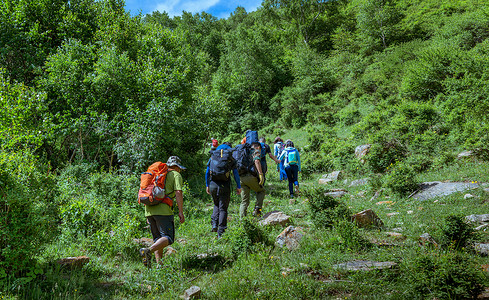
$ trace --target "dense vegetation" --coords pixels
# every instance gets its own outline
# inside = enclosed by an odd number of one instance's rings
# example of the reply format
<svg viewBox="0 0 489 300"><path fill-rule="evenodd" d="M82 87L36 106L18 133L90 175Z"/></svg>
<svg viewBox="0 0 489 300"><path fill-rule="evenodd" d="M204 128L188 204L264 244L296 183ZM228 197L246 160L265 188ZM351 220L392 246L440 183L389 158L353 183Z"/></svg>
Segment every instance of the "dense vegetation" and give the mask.
<svg viewBox="0 0 489 300"><path fill-rule="evenodd" d="M258 129L270 139L281 134L295 139L303 154L303 177L342 169L348 178L371 177L368 194L384 188L401 204L422 179L488 180L481 170L489 156L489 3L477 0L315 0L264 0L258 10L250 13L239 7L226 19L219 19L205 12L171 17L165 12L134 16L125 11L123 0L5 0L0 3L0 276L1 294L32 298L45 297L55 290L59 298L90 294L92 277L103 283L108 273L115 273L119 263L129 262L124 270L132 270L138 257L131 239L144 235L145 220L134 196L139 174L150 163L178 154L188 167L185 200L188 205L188 221L179 228L191 240L206 230L202 176L210 136L236 143L247 129ZM402 275L388 291L414 297L471 297L481 289L481 274L463 273L458 266L475 263L461 249L454 249L423 253L406 249L406 261L401 268ZM272 259L274 249L266 238L277 232L263 232L249 219L229 233L229 245L217 244L222 268L231 267L219 277L229 289L219 292L210 275L202 278L209 286L208 297L235 298L241 288L252 286L253 272L244 268L248 263L259 270L269 263L280 270L281 265ZM317 263L322 255L330 255L336 262L352 256L351 251L369 256L364 236L339 217L348 213L346 204L320 198L313 204L329 206L318 212L312 204L310 215L317 228L300 254L286 258L292 263L301 255L308 256L319 274L330 274L332 262ZM186 270L192 260L191 249L181 249L181 258L171 258L172 266L181 266L185 272L139 273L125 272L123 292L111 284L108 289L98 286L98 293L146 296L148 282L163 278L169 297L186 288L187 281L200 274ZM275 293L306 298L340 294L351 295L384 294L379 281L395 279L394 273L378 274L371 279L356 275L350 280L367 280L372 288L356 289L335 284L330 288L301 282L307 270L290 278L290 290ZM51 263L59 257L88 254L102 258L71 280L57 281L65 275ZM471 242L470 232L456 216L448 217L441 237L448 246L458 229ZM454 275L456 280L473 283L478 289L446 290L445 273L429 273L438 268ZM478 162L466 167L454 160L460 150L474 150ZM355 146L373 144L363 163L354 157ZM271 181L271 207L281 207L282 193L272 190L280 183ZM266 279L268 286L282 286L289 278ZM195 250L210 251L206 245L214 243L208 236ZM272 291L256 286L258 295L274 298ZM454 209L443 212L452 213L462 206L451 199ZM451 171L451 178L430 178ZM421 276L441 280L422 283ZM389 255L383 250L376 250L379 257ZM317 241L322 233L325 241L320 246ZM425 263L434 267L420 272ZM354 208L365 208L358 204L347 203ZM345 257L334 251L348 251Z"/></svg>

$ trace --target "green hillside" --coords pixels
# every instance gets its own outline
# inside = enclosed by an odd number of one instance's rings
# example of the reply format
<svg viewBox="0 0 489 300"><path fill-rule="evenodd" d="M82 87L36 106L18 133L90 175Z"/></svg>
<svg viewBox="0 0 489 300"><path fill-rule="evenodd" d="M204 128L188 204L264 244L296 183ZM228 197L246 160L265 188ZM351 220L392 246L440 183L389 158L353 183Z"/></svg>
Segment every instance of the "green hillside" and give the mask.
<svg viewBox="0 0 489 300"><path fill-rule="evenodd" d="M489 286L487 271L488 260L475 245L489 241L485 231L466 221L465 216L487 214L489 172L489 2L477 0L369 0L291 1L267 0L253 13L239 6L226 20L204 13L169 17L165 11L131 17L122 0L4 0L0 4L0 297L18 299L60 298L175 299L193 284L201 287L203 299L365 298L394 299L474 299ZM204 176L211 138L238 144L248 129L258 130L270 145L276 136L293 140L302 155L301 196L290 202L286 183L280 182L270 159L264 213L279 210L292 217L290 222L305 234L298 250L277 247L274 239L285 228L261 226L258 218L239 219L240 197L232 195L228 232L219 240L210 232L211 198L205 191ZM164 161L177 154L189 170L183 173L185 223L177 225L175 253L165 257L164 267L147 269L142 265L135 239L151 237L142 206L135 201L141 173L154 161ZM424 187L420 183L433 181L474 184L474 189L421 201L412 197ZM349 221L352 214L371 208L382 219L384 227L365 229ZM391 269L349 272L336 265L355 260L396 263ZM60 266L59 259L84 255L90 258L89 264L73 268ZM322 186L317 180L334 171L341 171L342 179ZM432 235L438 246L418 245L422 233ZM368 144L368 153L362 157L355 155L356 147ZM341 190L347 194L338 199L323 194ZM350 186L353 180L367 179L361 186ZM457 157L463 151L470 151L468 157Z"/></svg>

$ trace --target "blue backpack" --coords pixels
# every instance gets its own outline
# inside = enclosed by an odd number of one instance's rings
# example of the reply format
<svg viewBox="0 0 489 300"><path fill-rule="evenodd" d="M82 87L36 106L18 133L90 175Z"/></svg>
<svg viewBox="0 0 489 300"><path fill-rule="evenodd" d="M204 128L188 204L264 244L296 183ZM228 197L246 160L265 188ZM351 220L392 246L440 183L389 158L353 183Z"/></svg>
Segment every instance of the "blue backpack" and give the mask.
<svg viewBox="0 0 489 300"><path fill-rule="evenodd" d="M298 164L299 160L298 158L298 154L296 149L292 149L294 150L285 150L287 153L286 158L286 162L290 165L294 165Z"/></svg>

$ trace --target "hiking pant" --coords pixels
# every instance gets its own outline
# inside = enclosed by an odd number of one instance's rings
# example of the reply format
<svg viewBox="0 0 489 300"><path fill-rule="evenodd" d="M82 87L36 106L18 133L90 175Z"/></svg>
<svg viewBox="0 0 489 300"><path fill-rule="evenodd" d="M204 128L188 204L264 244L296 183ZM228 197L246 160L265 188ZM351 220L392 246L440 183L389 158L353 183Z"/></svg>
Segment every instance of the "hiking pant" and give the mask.
<svg viewBox="0 0 489 300"><path fill-rule="evenodd" d="M209 188L214 203L214 207L213 212L211 218L211 222L212 228L217 228L219 235L223 233L227 229L227 225L228 207L230 202L231 190L231 179L226 181L210 181Z"/></svg>
<svg viewBox="0 0 489 300"><path fill-rule="evenodd" d="M281 181L287 179L287 175L285 171L284 162L285 161L280 161L280 162L277 166L279 174L279 180Z"/></svg>
<svg viewBox="0 0 489 300"><path fill-rule="evenodd" d="M299 186L298 179L298 166L296 165L290 165L285 168L289 185L289 189L290 195L293 195L294 193L293 185Z"/></svg>
<svg viewBox="0 0 489 300"><path fill-rule="evenodd" d="M240 177L241 185L242 188L241 195L240 216L243 217L247 215L247 209L250 203L250 189L256 193L256 198L255 211L260 211L263 205L265 194L265 188L259 185L259 179L256 177L248 173Z"/></svg>

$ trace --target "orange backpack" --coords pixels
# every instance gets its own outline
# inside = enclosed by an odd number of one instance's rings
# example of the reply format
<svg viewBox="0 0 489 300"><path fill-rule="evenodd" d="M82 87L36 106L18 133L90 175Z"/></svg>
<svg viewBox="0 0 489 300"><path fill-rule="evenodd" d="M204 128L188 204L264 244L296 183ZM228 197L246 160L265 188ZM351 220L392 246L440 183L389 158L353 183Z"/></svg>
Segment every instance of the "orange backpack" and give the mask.
<svg viewBox="0 0 489 300"><path fill-rule="evenodd" d="M154 162L147 170L147 171L141 174L141 181L140 188L138 194L138 203L151 206L159 204L164 203L170 206L170 209L173 205L173 200L165 194L165 183L166 177L168 173L168 167L165 163L159 162Z"/></svg>

